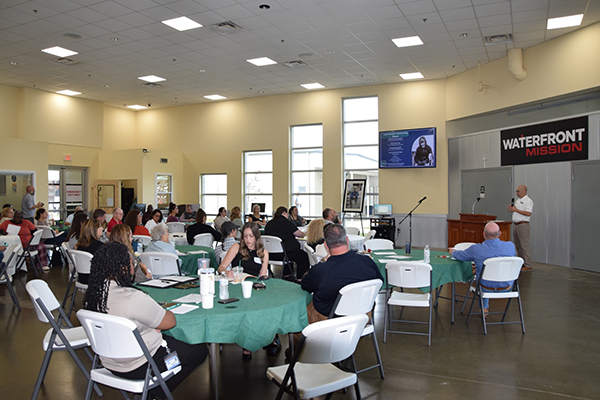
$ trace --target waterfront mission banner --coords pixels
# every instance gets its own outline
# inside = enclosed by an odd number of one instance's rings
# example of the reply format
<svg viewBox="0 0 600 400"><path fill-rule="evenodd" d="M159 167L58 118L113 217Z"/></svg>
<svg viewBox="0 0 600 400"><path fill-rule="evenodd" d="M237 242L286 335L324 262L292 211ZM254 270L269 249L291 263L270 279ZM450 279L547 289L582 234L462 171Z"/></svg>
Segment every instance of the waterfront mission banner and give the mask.
<svg viewBox="0 0 600 400"><path fill-rule="evenodd" d="M501 131L501 166L580 160L588 160L588 116L570 119L506 130Z"/></svg>

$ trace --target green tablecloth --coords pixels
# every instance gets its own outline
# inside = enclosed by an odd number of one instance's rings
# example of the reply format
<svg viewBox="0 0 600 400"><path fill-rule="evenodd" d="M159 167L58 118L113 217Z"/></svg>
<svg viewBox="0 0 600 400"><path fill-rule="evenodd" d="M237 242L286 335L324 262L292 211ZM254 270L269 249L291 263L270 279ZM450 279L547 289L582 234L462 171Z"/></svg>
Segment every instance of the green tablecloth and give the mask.
<svg viewBox="0 0 600 400"><path fill-rule="evenodd" d="M449 256L448 252L431 251L430 256L430 264L432 267L432 285L434 289L447 283L456 282L465 282L471 280L473 276L471 262L463 262L440 256ZM376 263L385 279L386 276L385 263L379 260L391 257L377 254L392 251L399 255L405 255L403 248L393 250L383 250L372 252L373 259ZM398 259L397 261L423 261L423 250L417 250L413 249L410 255L411 259Z"/></svg>
<svg viewBox="0 0 600 400"><path fill-rule="evenodd" d="M177 326L164 333L190 344L202 343L236 343L244 348L255 351L271 343L275 335L301 331L308 324L306 308L312 297L309 293L302 290L299 285L285 281L274 279L270 279L265 282L267 289L258 291L253 289L251 299L243 299L241 285L229 285L230 297L241 299L237 302L226 304L218 304L218 286L213 308L206 310L201 307L188 313L176 316ZM139 286L155 300L168 302L191 293L198 293L198 288L184 290L178 289L156 289Z"/></svg>
<svg viewBox="0 0 600 400"><path fill-rule="evenodd" d="M178 251L185 253L192 251L204 250L209 254L190 254L183 256L179 256L182 261L181 269L191 274L197 274L198 270L198 264L197 260L200 258L210 258L210 267L217 269L219 264L216 258L214 250L210 247L190 245L179 245L175 246Z"/></svg>

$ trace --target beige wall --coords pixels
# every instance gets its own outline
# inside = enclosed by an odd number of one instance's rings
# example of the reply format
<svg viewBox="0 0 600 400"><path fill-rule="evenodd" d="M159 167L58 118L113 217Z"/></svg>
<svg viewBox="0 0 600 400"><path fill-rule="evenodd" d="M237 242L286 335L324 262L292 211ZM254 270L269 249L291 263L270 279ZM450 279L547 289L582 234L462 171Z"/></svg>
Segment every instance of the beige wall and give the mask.
<svg viewBox="0 0 600 400"><path fill-rule="evenodd" d="M130 110L126 110L108 106L104 106L103 113L103 120L104 124L102 149L108 151L123 149L137 148L136 133L136 113Z"/></svg>

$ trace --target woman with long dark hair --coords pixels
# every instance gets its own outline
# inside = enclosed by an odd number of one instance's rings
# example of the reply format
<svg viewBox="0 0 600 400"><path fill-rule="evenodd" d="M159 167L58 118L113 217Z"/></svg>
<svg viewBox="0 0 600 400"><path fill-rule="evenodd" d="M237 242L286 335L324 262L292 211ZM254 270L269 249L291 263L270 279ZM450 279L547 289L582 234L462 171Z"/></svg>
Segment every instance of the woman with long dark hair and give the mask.
<svg viewBox="0 0 600 400"><path fill-rule="evenodd" d="M170 352L176 351L181 363L182 370L166 382L168 388L172 391L206 359L208 352L205 344L191 345L161 333L161 331L173 328L177 323L173 313L164 309L149 296L133 286L133 267L130 254L126 246L116 241L105 245L97 251L92 261L91 272L88 287L84 297L84 309L124 317L134 322L160 371L167 371L164 360L168 350L160 345L165 341ZM130 359L113 359L101 357L102 365L117 376L129 379L145 379L147 362L145 357ZM165 394L160 386L150 391L150 396L164 398Z"/></svg>
<svg viewBox="0 0 600 400"><path fill-rule="evenodd" d="M157 208L152 211L151 218L146 222L145 226L150 233L154 227L159 224L163 223L163 217L162 212L161 210Z"/></svg>
<svg viewBox="0 0 600 400"><path fill-rule="evenodd" d="M70 248L74 249L76 244L79 239L81 231L81 228L84 222L88 219L88 215L83 211L76 214L73 219L70 230L65 239L68 243Z"/></svg>
<svg viewBox="0 0 600 400"><path fill-rule="evenodd" d="M196 214L196 223L188 227L186 233L187 240L190 245L193 245L195 240L194 237L199 234L206 233L211 233L215 241L220 241L222 238L220 233L210 226L206 224L207 215L201 207Z"/></svg>
<svg viewBox="0 0 600 400"><path fill-rule="evenodd" d="M125 219L124 224L130 227L131 231L133 235L141 235L150 236L150 233L146 227L142 225L142 215L140 211L135 209L129 211Z"/></svg>
<svg viewBox="0 0 600 400"><path fill-rule="evenodd" d="M143 282L153 278L147 268L135 254L132 246L133 236L130 227L125 224L121 224L114 227L109 238L110 242L117 242L125 245L130 253L134 267L134 282Z"/></svg>

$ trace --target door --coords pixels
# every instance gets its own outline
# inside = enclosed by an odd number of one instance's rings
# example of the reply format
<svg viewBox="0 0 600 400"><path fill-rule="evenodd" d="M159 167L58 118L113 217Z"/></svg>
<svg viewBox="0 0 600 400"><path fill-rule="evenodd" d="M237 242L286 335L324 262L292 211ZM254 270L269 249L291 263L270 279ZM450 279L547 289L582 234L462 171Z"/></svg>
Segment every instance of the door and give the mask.
<svg viewBox="0 0 600 400"><path fill-rule="evenodd" d="M513 191L512 178L512 167L504 167L500 168L490 168L462 171L461 204L461 213L472 213L474 203L480 195L481 187L484 187L485 193L485 197L475 204L474 209L474 214L487 214L496 216L498 220L511 220L511 215L506 209L515 195Z"/></svg>
<svg viewBox="0 0 600 400"><path fill-rule="evenodd" d="M65 220L68 214L72 214L77 206L81 206L85 209L87 205L87 184L86 180L87 168L82 168L59 166L50 166L48 172L48 205L49 219L60 220Z"/></svg>
<svg viewBox="0 0 600 400"><path fill-rule="evenodd" d="M593 162L572 163L571 203L572 207L571 240L571 267L573 268L596 272L600 272L600 263L597 256L598 236L598 225L600 221L599 205L600 193L600 187L597 182L600 175L600 161L591 161Z"/></svg>

